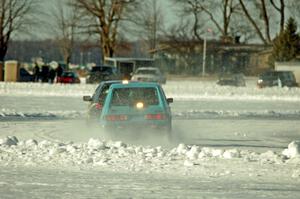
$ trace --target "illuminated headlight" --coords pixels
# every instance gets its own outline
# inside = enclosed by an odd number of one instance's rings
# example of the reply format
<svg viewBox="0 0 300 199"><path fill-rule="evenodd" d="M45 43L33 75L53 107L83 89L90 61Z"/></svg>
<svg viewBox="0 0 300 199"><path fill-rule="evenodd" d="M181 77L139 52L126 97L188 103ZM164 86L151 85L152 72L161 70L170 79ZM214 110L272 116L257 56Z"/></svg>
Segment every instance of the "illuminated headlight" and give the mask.
<svg viewBox="0 0 300 199"><path fill-rule="evenodd" d="M259 84L264 82L263 81L262 79L261 79L260 79L257 81Z"/></svg>
<svg viewBox="0 0 300 199"><path fill-rule="evenodd" d="M140 109L144 108L144 103L143 102L139 102L136 104L136 108Z"/></svg>

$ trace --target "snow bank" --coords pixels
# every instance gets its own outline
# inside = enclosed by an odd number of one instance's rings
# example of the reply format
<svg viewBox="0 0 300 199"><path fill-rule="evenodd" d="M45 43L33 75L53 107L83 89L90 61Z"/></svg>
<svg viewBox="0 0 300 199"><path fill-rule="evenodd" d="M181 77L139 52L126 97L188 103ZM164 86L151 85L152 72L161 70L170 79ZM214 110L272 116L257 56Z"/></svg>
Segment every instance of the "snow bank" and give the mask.
<svg viewBox="0 0 300 199"><path fill-rule="evenodd" d="M248 151L241 151L237 149L217 149L205 147L201 148L198 146L192 146L181 144L174 148L169 150L160 147L140 146L128 145L120 141L117 142L91 138L87 143L72 143L74 142L62 143L53 142L46 140L42 141L30 140L19 141L15 136L9 136L4 138L0 139L0 162L7 164L21 165L68 166L77 165L90 167L107 166L115 168L119 167L131 170L138 170L153 167L162 169L169 166L182 167L193 167L207 161L219 159L222 160L237 160L249 162L258 162L272 164L284 164L286 159L293 158L299 154L299 142L294 142L290 144L288 150L283 155L270 151L261 154Z"/></svg>
<svg viewBox="0 0 300 199"><path fill-rule="evenodd" d="M266 117L279 118L299 118L300 116L300 110L253 110L255 111L247 110L225 110L227 111L221 110L186 110L188 111L177 112L173 111L173 117L183 119L191 119L212 118L236 118L240 117L247 118L261 117L268 118Z"/></svg>
<svg viewBox="0 0 300 199"><path fill-rule="evenodd" d="M214 118L257 118L261 117L266 118L300 118L300 110L260 110L262 111L257 110L253 111L249 110L248 111L244 110L224 111L210 110L187 110L183 111L173 111L172 115L174 119L191 119ZM31 110L25 111L17 111L14 109L1 108L0 111L0 120L7 119L5 120L12 119L20 119L24 120L29 119L68 119L85 118L87 113L84 111L73 111L69 110L59 111L50 111L46 110L32 111Z"/></svg>
<svg viewBox="0 0 300 199"><path fill-rule="evenodd" d="M167 95L176 99L177 100L207 100L211 99L218 100L258 100L275 101L279 100L284 101L300 101L300 88L281 88L275 87L260 89L256 88L254 82L248 83L246 87L241 87L219 86L213 81L168 81L163 87ZM28 83L14 83L0 82L0 95L6 95L13 96L17 95L26 96L70 96L77 97L87 95L91 95L94 91L97 85L85 84L72 84L74 85L66 84Z"/></svg>
<svg viewBox="0 0 300 199"><path fill-rule="evenodd" d="M33 118L42 119L40 118L47 119L67 119L82 118L86 116L86 111L65 111L67 110L61 111L47 111L49 110L29 111L24 112L20 111L17 111L13 109L12 109L2 108L4 109L0 109L0 120L4 118L8 119L17 118L28 119Z"/></svg>

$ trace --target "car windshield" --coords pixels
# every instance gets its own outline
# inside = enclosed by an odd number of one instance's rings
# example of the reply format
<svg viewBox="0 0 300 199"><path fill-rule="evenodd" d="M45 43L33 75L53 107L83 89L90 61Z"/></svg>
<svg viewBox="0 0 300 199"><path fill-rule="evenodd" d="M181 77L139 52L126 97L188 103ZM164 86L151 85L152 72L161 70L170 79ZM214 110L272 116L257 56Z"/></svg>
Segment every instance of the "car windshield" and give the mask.
<svg viewBox="0 0 300 199"><path fill-rule="evenodd" d="M295 81L295 78L292 72L276 71L271 71L273 72L268 72L261 74L263 75L258 76L263 79L271 79L275 80L279 78L282 80L288 80Z"/></svg>
<svg viewBox="0 0 300 199"><path fill-rule="evenodd" d="M145 74L154 75L158 74L157 70L143 69L139 70L138 71L137 69L136 74Z"/></svg>
<svg viewBox="0 0 300 199"><path fill-rule="evenodd" d="M290 72L281 72L283 73L279 73L280 80L281 79L294 81L295 80L293 74Z"/></svg>
<svg viewBox="0 0 300 199"><path fill-rule="evenodd" d="M114 89L112 99L112 103L110 103L114 106L130 106L137 102L142 102L146 104L147 105L156 105L159 103L157 89L155 88L117 88L119 89Z"/></svg>

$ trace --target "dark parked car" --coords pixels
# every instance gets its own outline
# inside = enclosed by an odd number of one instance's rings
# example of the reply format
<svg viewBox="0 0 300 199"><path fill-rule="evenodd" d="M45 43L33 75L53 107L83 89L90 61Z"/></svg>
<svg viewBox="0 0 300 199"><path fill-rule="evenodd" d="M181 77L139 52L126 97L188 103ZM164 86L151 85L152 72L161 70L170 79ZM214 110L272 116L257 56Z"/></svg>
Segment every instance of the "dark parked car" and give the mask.
<svg viewBox="0 0 300 199"><path fill-rule="evenodd" d="M115 67L107 66L93 66L86 79L86 83L100 83L101 81L116 80L120 79L120 75Z"/></svg>
<svg viewBox="0 0 300 199"><path fill-rule="evenodd" d="M298 85L296 81L296 79L293 72L291 71L268 71L266 72L265 72L260 75L259 76L257 83L257 85L259 88L276 86L285 87L283 86L290 87L297 87Z"/></svg>
<svg viewBox="0 0 300 199"><path fill-rule="evenodd" d="M107 94L109 87L113 84L123 82L120 80L114 80L112 81L104 81L99 84L96 89L93 95L91 96L85 96L84 95L83 100L89 102L88 107L87 117L87 121L90 122L94 121L98 118L100 118L101 111Z"/></svg>
<svg viewBox="0 0 300 199"><path fill-rule="evenodd" d="M34 80L34 75L30 74L25 68L20 68L19 73L19 80L17 81L22 82L33 82Z"/></svg>
<svg viewBox="0 0 300 199"><path fill-rule="evenodd" d="M245 79L243 74L239 73L240 74L228 74L224 75L224 74L220 76L218 81L217 84L223 86L246 86Z"/></svg>
<svg viewBox="0 0 300 199"><path fill-rule="evenodd" d="M67 72L63 72L61 76L62 77L57 77L57 83L80 83L80 80L76 72L68 71Z"/></svg>

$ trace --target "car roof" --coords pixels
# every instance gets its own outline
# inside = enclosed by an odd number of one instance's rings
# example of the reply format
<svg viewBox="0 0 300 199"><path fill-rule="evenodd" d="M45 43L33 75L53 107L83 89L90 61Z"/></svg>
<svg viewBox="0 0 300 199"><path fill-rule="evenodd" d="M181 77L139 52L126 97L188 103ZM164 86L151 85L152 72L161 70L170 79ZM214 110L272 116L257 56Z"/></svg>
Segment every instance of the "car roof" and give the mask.
<svg viewBox="0 0 300 199"><path fill-rule="evenodd" d="M150 87L157 87L161 86L157 83L153 82L130 82L126 84L121 83L113 84L112 84L110 88L114 89L117 88L135 88L139 87L137 88Z"/></svg>
<svg viewBox="0 0 300 199"><path fill-rule="evenodd" d="M154 67L140 67L136 70L141 70L139 69L144 70L160 70L158 68Z"/></svg>
<svg viewBox="0 0 300 199"><path fill-rule="evenodd" d="M103 81L99 84L109 84L120 83L123 81L121 80L109 80L107 81Z"/></svg>

